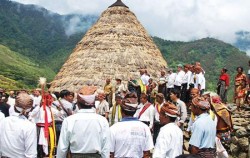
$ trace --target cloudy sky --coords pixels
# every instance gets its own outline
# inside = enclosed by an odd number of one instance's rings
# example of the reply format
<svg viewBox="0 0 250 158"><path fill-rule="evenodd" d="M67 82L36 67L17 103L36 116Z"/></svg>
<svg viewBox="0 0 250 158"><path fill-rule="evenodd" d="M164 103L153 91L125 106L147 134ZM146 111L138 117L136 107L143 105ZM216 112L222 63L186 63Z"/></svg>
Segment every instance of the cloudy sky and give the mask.
<svg viewBox="0 0 250 158"><path fill-rule="evenodd" d="M250 31L250 0L122 0L136 15L141 22L151 35L160 37L168 40L183 41L188 41L208 37L213 37L229 43L234 43L236 38L235 32L240 31ZM25 4L34 4L39 5L47 9L60 14L78 13L85 14L94 14L99 15L110 5L116 1L114 0L13 0Z"/></svg>

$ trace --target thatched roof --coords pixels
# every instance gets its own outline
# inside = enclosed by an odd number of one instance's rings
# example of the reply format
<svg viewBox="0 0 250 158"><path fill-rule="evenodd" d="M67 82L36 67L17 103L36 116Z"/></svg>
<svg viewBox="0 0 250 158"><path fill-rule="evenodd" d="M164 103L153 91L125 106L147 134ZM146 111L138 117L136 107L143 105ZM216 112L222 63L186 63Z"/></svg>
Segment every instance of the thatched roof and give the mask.
<svg viewBox="0 0 250 158"><path fill-rule="evenodd" d="M90 84L104 84L107 77L108 78L115 79L115 77L119 77L124 80L127 80L129 76L138 76L139 72L138 70L144 68L146 69L152 77L156 77L159 75L159 71L167 66L166 62L163 58L159 50L147 32L137 19L136 16L125 6L115 5L110 7L104 11L99 19L85 35L81 41L76 46L72 53L64 64L52 83L50 90L53 91L59 91L63 89L68 89L72 91L78 91L83 85Z"/></svg>

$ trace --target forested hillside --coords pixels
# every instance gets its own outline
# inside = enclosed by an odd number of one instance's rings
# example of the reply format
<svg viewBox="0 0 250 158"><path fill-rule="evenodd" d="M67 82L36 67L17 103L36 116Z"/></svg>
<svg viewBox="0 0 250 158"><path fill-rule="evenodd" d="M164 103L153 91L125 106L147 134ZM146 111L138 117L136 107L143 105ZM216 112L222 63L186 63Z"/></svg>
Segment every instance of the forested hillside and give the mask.
<svg viewBox="0 0 250 158"><path fill-rule="evenodd" d="M241 65L247 72L248 66L248 61L250 60L249 56L247 56L245 52L239 51L239 49L231 45L215 39L211 38L206 38L190 42L177 42L169 41L154 37L154 40L160 49L165 59L167 60L169 67L175 68L180 63L184 64L189 63L191 64L197 62L197 61L201 63L204 70L205 70L206 84L207 89L214 91L216 90L216 86L220 72L221 68L226 67L228 68L228 72L231 77L231 86L229 90L230 98L232 97L233 91L233 81L236 74L236 68Z"/></svg>

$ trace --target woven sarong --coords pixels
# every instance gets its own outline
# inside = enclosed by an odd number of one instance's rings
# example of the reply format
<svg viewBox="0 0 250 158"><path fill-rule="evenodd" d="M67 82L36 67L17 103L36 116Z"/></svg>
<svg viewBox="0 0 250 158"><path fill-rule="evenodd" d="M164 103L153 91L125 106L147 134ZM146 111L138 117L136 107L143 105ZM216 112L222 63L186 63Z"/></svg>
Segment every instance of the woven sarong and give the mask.
<svg viewBox="0 0 250 158"><path fill-rule="evenodd" d="M204 149L200 149L200 150L197 155L198 155L202 158L215 158L216 156L216 150L213 148L202 148Z"/></svg>
<svg viewBox="0 0 250 158"><path fill-rule="evenodd" d="M101 155L99 154L94 153L84 154L77 153L75 154L72 153L71 156L71 158L101 158Z"/></svg>

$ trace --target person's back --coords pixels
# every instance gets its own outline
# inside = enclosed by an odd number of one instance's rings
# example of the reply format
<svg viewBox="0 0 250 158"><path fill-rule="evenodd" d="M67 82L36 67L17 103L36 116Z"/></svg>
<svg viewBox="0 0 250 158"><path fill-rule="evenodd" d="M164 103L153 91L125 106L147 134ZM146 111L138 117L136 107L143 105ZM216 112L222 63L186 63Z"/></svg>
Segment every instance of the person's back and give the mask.
<svg viewBox="0 0 250 158"><path fill-rule="evenodd" d="M175 124L178 114L179 116L178 108L173 104L169 102L166 102L161 108L160 113L160 117L159 115L161 125L164 125L160 130L159 134L157 138L156 144L154 149L153 158L173 158L182 154L183 144L183 133L181 129Z"/></svg>
<svg viewBox="0 0 250 158"><path fill-rule="evenodd" d="M110 128L111 134L111 152L115 153L114 157L130 157L139 158L143 157L143 151L151 150L153 147L153 143L151 133L149 127L135 118L126 118L122 120L122 121L115 124Z"/></svg>
<svg viewBox="0 0 250 158"><path fill-rule="evenodd" d="M103 117L95 113L96 112L92 109L81 109L75 114L70 116L64 120L61 132L61 134L59 142L59 147L57 148L63 148L64 146L65 141L63 140L68 140L69 143L70 141L70 149L71 153L82 153L83 151L86 153L94 153L98 152L100 155L103 147L102 144L103 140L109 141L108 140L108 131L109 125L106 119ZM59 157L63 157L60 152L57 156ZM106 150L108 150L107 145L105 148L107 148Z"/></svg>
<svg viewBox="0 0 250 158"><path fill-rule="evenodd" d="M36 152L37 143L36 132L36 128L35 124L30 122L28 119L23 116L19 116L19 115L20 114L16 113L11 116L7 117L1 121L0 126L1 135L0 136L0 153L4 156L9 157L24 158L29 157L31 158L36 157L37 151Z"/></svg>
<svg viewBox="0 0 250 158"><path fill-rule="evenodd" d="M92 107L94 106L95 96L92 92L93 91L92 87L84 87L80 92L77 97L77 103L80 110L75 114L68 117L63 121L57 152L57 157L62 158L66 158L67 153L69 148L72 158L81 157L81 156L86 157L90 156L101 157L109 157L109 137L110 139L109 125L106 119L102 116L98 115ZM90 93L88 89L91 89Z"/></svg>
<svg viewBox="0 0 250 158"><path fill-rule="evenodd" d="M183 137L183 133L181 129L174 123L169 123L161 128L160 132L157 138L157 142L155 146L155 147L156 152L162 153L158 151L158 149L162 149L157 145L162 145L164 144L166 154L165 152L164 156L179 156L182 152ZM157 158L162 156L164 155L156 155L155 153L154 158Z"/></svg>
<svg viewBox="0 0 250 158"><path fill-rule="evenodd" d="M194 138L198 141L199 139L200 143L200 148L213 148L215 140L210 138L212 138L215 137L216 133L216 127L215 123L211 118L209 114L205 113L206 114L201 114L194 123L193 125L194 131L192 132L195 132L202 133L203 137L198 137L198 135L195 137ZM200 134L199 136L201 136Z"/></svg>

